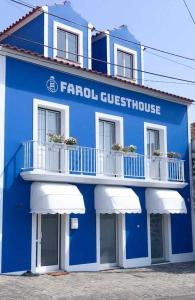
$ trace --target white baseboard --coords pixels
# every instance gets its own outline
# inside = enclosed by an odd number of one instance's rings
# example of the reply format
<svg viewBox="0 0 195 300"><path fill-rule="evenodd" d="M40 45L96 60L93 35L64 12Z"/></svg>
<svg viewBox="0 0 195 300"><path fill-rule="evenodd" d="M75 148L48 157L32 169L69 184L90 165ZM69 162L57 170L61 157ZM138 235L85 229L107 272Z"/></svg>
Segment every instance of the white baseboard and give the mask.
<svg viewBox="0 0 195 300"><path fill-rule="evenodd" d="M193 252L189 252L191 253L187 253L173 254L171 255L170 260L171 263L184 262L192 261L195 260L195 253Z"/></svg>
<svg viewBox="0 0 195 300"><path fill-rule="evenodd" d="M124 268L132 268L141 267L150 266L151 264L151 259L148 257L143 257L143 258L127 259L124 261Z"/></svg>
<svg viewBox="0 0 195 300"><path fill-rule="evenodd" d="M8 275L13 276L20 276L27 272L27 270L22 271L10 272L2 273L3 275L7 275L10 276Z"/></svg>
<svg viewBox="0 0 195 300"><path fill-rule="evenodd" d="M83 272L98 271L100 269L98 264L96 263L90 263L88 264L72 265L70 265L66 267L66 271L71 272Z"/></svg>

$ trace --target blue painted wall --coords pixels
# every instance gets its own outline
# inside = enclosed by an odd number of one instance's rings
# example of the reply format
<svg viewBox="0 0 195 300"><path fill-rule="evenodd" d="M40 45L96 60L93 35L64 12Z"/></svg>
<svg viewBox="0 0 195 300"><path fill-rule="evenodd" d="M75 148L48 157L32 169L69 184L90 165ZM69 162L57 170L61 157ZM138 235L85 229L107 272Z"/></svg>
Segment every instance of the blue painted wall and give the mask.
<svg viewBox="0 0 195 300"><path fill-rule="evenodd" d="M49 16L49 23L48 27L49 33L49 38L48 43L49 47L54 47L53 46L53 22L56 21L60 23L64 24L77 29L83 32L83 57L84 55L83 64L84 68L88 68L88 22L84 19L76 12L72 9L71 4L67 2L66 1L64 5L59 5L49 6L48 8ZM54 49L50 48L48 50L50 58L51 57L53 57L53 50Z"/></svg>
<svg viewBox="0 0 195 300"><path fill-rule="evenodd" d="M43 13L13 33L13 35L4 39L2 43L11 45L16 46L19 48L24 48L22 49L30 50L37 53L42 54L44 53L44 15ZM26 39L30 41L28 41L24 40Z"/></svg>
<svg viewBox="0 0 195 300"><path fill-rule="evenodd" d="M107 63L103 63L106 62L107 62L107 40L105 36L100 39L95 40L95 38L92 42L92 59L93 57L92 64L92 69L102 73L107 74Z"/></svg>
<svg viewBox="0 0 195 300"><path fill-rule="evenodd" d="M22 142L32 139L33 117L33 98L69 105L70 109L70 136L76 136L81 146L95 147L95 111L120 116L124 118L124 136L125 144L137 144L139 153L144 153L144 122L150 122L167 126L168 138L168 151L176 151L181 153L182 158L186 160L186 176L189 170L188 161L187 120L187 110L186 106L166 101L139 93L125 90L113 86L84 79L27 63L8 58L6 74L6 104L5 127L5 170L3 220L3 272L8 272L29 269L31 258L31 216L29 212L30 200L30 183L23 181L20 177L20 171L23 166L23 159ZM51 93L47 90L46 83L50 75L55 76L58 85L60 80L71 82L92 88L97 92L104 91L133 99L141 99L148 103L154 103L161 106L161 115L151 114L113 105L60 92ZM71 253L70 258L70 264L90 263L95 261L95 224L93 208L94 203L93 194L94 186L84 186L80 185L79 188L84 196L87 210L87 214L79 217L80 227L78 231L71 231L70 244ZM144 189L134 189L140 197L143 210L143 215L128 215L126 219L127 239L127 258L139 257L147 255L146 234L146 213L144 209ZM190 252L192 249L190 207L188 202L188 215L172 216L172 231L173 253ZM189 186L182 192L187 201L189 194ZM136 244L137 251L131 246ZM139 229L135 224L141 224ZM27 81L27 74L31 75ZM88 256L84 257L86 252Z"/></svg>

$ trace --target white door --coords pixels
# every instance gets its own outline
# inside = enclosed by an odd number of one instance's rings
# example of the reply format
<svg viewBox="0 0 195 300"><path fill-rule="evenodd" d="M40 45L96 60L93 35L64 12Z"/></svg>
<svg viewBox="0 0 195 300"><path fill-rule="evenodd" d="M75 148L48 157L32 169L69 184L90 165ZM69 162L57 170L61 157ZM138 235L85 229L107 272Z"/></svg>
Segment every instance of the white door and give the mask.
<svg viewBox="0 0 195 300"><path fill-rule="evenodd" d="M49 138L48 134L57 134L57 135L61 134L61 113L57 111L50 110L42 108L39 108L38 111L38 155L37 159L38 163L38 168L43 169L54 171L59 171L60 169L60 148L58 145L54 144L49 145L48 140L49 142Z"/></svg>
<svg viewBox="0 0 195 300"><path fill-rule="evenodd" d="M112 149L113 143L114 145L116 141L115 134L115 124L116 123L103 120L100 120L99 123L99 151L98 155L99 161L98 160L99 173L106 175L115 175L116 173L116 163L115 156L113 153Z"/></svg>
<svg viewBox="0 0 195 300"><path fill-rule="evenodd" d="M118 257L118 239L117 235L118 229L117 215L115 214L100 214L100 262L102 266L109 267L115 266L117 265Z"/></svg>
<svg viewBox="0 0 195 300"><path fill-rule="evenodd" d="M36 244L36 267L38 272L54 271L59 269L60 261L60 216L57 214L39 214L37 216Z"/></svg>
<svg viewBox="0 0 195 300"><path fill-rule="evenodd" d="M148 174L150 178L154 179L159 180L161 176L161 165L162 161L160 157L156 156L154 156L154 152L155 150L159 150L159 152L161 148L160 145L160 134L158 130L148 129L147 130L147 162Z"/></svg>

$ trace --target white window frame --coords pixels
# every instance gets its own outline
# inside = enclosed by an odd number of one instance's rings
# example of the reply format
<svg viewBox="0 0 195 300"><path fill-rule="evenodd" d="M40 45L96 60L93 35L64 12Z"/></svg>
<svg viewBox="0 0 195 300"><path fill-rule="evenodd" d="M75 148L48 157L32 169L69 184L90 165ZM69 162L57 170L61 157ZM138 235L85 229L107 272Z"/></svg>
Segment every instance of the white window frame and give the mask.
<svg viewBox="0 0 195 300"><path fill-rule="evenodd" d="M144 122L144 146L145 164L145 173L146 179L150 179L149 176L147 160L147 131L148 129L157 130L159 131L160 146L160 150L163 154L163 157L167 157L167 127L162 125L151 123ZM167 173L166 162L164 168L163 166L162 179L166 181L167 181Z"/></svg>
<svg viewBox="0 0 195 300"><path fill-rule="evenodd" d="M72 27L65 24L54 21L53 26L53 58L60 60L67 61L70 63L77 65L80 65L82 68L83 66L83 33L82 31ZM76 62L57 57L57 33L58 29L65 30L63 31L69 32L78 36L78 62Z"/></svg>
<svg viewBox="0 0 195 300"><path fill-rule="evenodd" d="M132 81L137 83L138 76L137 67L137 53L136 51L131 49L118 44L114 43L114 76L121 78L125 78L124 79L132 82ZM133 56L133 79L130 79L126 77L122 77L117 74L118 65L118 61L117 56L118 51L120 51L129 54Z"/></svg>
<svg viewBox="0 0 195 300"><path fill-rule="evenodd" d="M95 117L95 121L96 139L96 149L100 149L99 140L99 121L102 120L111 122L115 123L115 130L116 143L120 144L123 148L124 144L124 132L123 127L124 129L123 122L123 117L121 117L114 115L107 114L96 112ZM124 174L123 170L123 166L122 159L119 167L121 171L121 174ZM96 161L96 166L98 166L98 161Z"/></svg>

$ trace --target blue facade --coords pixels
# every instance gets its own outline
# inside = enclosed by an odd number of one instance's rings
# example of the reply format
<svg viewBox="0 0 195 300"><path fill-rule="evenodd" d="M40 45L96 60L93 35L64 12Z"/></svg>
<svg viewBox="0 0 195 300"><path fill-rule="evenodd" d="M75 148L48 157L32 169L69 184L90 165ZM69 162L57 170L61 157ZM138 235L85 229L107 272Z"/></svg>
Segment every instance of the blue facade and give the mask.
<svg viewBox="0 0 195 300"><path fill-rule="evenodd" d="M127 213L119 217L124 230L120 229L118 235L124 246L119 265L125 267L151 265L150 232L149 226L150 218L146 205L146 192L148 188L155 189L171 189L176 191L183 197L187 210L187 214L168 213L169 222L168 226L169 236L169 256L167 260L171 262L176 261L189 260L193 254L193 242L191 200L190 189L189 166L188 105L176 96L172 96L138 86L125 83L97 74L88 71L46 60L44 66L31 55L28 62L23 57L11 58L8 53L6 58L5 83L5 118L3 212L2 249L2 272L16 272L29 270L36 271L37 236L40 213L36 214L36 222L33 221L35 214L30 213L31 209L31 186L34 181L57 183L61 182L74 184L84 199L85 214L71 214L65 217L66 227L63 223L61 215L61 226L65 228L65 244L66 250L60 259L65 261L64 268L68 270L98 270L102 268L99 259L99 216L95 208L95 187L100 184L131 188L137 196L141 207L141 213ZM180 160L185 160L184 169L185 179L170 178L155 180L148 180L146 174L147 166L142 164L144 175L140 177L125 175L119 178L117 174L100 177L97 170L91 174L71 171L67 174L60 171L47 174L48 169L41 169L36 173L37 168L33 166L25 167L25 159L31 164L37 157L34 146L30 147L27 155L23 144L27 141L33 141L35 133L35 124L38 118L34 112L34 104L37 99L42 100L48 110L56 110L48 107L48 103L58 105L66 105L69 109L69 136L76 138L80 147L98 150L97 139L97 125L96 114L100 113L117 118L123 121L123 128L120 133L125 145L136 145L138 154L145 160L147 159L145 123L166 128L167 134L166 141L167 151L180 153ZM67 1L64 6L58 6L48 7L48 56L53 58L54 30L54 21L73 27L83 33L83 68L89 68L88 55L91 46L93 59L92 68L104 74L108 73L108 65L97 60L107 61L109 50L110 62L110 74L114 77L114 43L127 48L137 53L137 69L142 70L141 47L137 41L129 32L125 25L109 32L109 48L106 36L91 39L93 45L89 45L89 24L71 8ZM44 12L14 33L16 35L35 40L40 44L44 43ZM45 50L43 46L22 41L10 37L3 42L43 54ZM78 229L71 229L71 218L78 218ZM137 77L137 82L141 84L143 75L138 70ZM181 172L183 164L180 164L175 173ZM24 180L24 174L36 176ZM88 164L95 158L91 155ZM79 163L80 156L76 162L76 168ZM94 164L97 169L97 160ZM52 179L47 178L52 175Z"/></svg>
<svg viewBox="0 0 195 300"><path fill-rule="evenodd" d="M134 144L138 146L139 153L144 154L144 122L149 122L166 126L168 135L168 151L179 151L186 162L185 175L188 183L189 168L187 122L187 106L158 99L144 94L126 90L109 85L52 70L31 64L7 58L6 83L5 148L5 169L3 223L3 272L9 272L30 269L31 259L31 233L30 192L31 182L26 182L21 179L20 174L23 163L23 154L22 141L33 140L33 99L36 98L57 103L69 105L70 111L70 136L76 136L81 146L90 147L95 147L95 112L99 112L123 117L124 123L124 138L125 144ZM92 263L96 262L96 228L94 204L94 185L82 185L78 186L84 198L86 209L86 215L78 215L79 221L79 230L70 230L70 265ZM48 91L45 84L51 75L55 77L57 82L63 81L70 82L95 89L96 93L104 91L133 99L141 99L146 102L158 104L161 108L161 115L157 115L136 111L89 99L59 92L53 94ZM126 245L127 259L148 256L147 231L147 213L145 209L145 188L134 188L135 192L139 196L143 214L132 214L126 215ZM186 201L188 215L171 215L171 223L173 254L192 252L191 216L189 186L180 191ZM31 74L31 80L26 81L26 74ZM175 136L180 136L180 139L175 139ZM17 75L20 69L20 76Z"/></svg>

